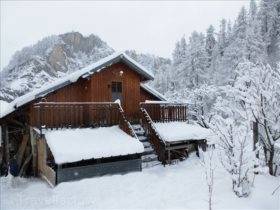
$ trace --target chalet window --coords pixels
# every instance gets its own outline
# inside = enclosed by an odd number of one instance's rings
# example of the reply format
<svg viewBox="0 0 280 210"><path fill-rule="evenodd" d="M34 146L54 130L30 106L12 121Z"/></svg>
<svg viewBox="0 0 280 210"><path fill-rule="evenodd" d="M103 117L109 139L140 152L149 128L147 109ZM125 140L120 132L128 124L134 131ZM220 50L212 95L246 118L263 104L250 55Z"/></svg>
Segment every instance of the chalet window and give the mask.
<svg viewBox="0 0 280 210"><path fill-rule="evenodd" d="M112 101L116 101L118 98L121 102L122 100L122 82L112 82L111 88L112 96Z"/></svg>

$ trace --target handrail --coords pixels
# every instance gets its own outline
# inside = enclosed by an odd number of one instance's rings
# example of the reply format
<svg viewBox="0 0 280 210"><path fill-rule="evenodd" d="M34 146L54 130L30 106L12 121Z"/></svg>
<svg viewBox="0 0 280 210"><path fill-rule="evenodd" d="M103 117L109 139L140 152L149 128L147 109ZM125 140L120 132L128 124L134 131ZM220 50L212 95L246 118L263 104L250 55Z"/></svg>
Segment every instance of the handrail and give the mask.
<svg viewBox="0 0 280 210"><path fill-rule="evenodd" d="M118 102L120 117L120 122L119 124L120 128L128 134L130 135L138 140L139 140L130 123L126 118L125 115L124 111L119 103Z"/></svg>
<svg viewBox="0 0 280 210"><path fill-rule="evenodd" d="M141 110L144 114L145 115L148 122L152 128L155 132L161 142L165 145L166 145L166 143L157 131L154 125L154 122L153 121L145 109L142 108Z"/></svg>
<svg viewBox="0 0 280 210"><path fill-rule="evenodd" d="M160 161L165 165L166 163L166 144L165 142L158 133L155 128L153 124L153 122L146 110L143 108L140 109L142 116L142 122L141 122L144 129L149 136L149 140L156 152Z"/></svg>

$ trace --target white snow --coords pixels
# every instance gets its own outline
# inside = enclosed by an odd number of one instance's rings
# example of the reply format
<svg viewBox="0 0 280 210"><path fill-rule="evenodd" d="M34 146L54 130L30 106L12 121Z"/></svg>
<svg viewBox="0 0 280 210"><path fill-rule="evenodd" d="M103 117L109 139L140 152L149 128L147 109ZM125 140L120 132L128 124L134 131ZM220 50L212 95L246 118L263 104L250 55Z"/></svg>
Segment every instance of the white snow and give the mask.
<svg viewBox="0 0 280 210"><path fill-rule="evenodd" d="M189 124L185 122L179 122L175 121L177 122L166 122L154 123L155 128L164 141L170 142L184 140L199 140L204 139L209 140L207 139L212 139L214 134L213 134L211 130L209 129L204 128L198 125L193 124Z"/></svg>
<svg viewBox="0 0 280 210"><path fill-rule="evenodd" d="M141 83L140 86L142 88L153 95L160 99L164 101L167 101L167 99L160 93L148 85L143 83Z"/></svg>
<svg viewBox="0 0 280 210"><path fill-rule="evenodd" d="M70 129L52 130L45 130L44 132L47 143L50 148L54 157L56 163L59 164L79 161L94 158L104 158L114 156L118 156L131 154L140 153L144 152L144 148L142 143L138 140L130 136L123 131L117 126L113 126L111 127L89 128Z"/></svg>
<svg viewBox="0 0 280 210"><path fill-rule="evenodd" d="M274 142L274 147L279 149L280 151L280 140L278 140Z"/></svg>
<svg viewBox="0 0 280 210"><path fill-rule="evenodd" d="M124 53L118 53L125 58L127 60L132 63L147 74L150 76L148 77L154 78L154 74L144 67L144 66L137 62L133 59L129 57L129 56Z"/></svg>
<svg viewBox="0 0 280 210"><path fill-rule="evenodd" d="M22 96L17 98L9 104L9 109L6 109L6 112L2 112L2 110L0 110L0 118L1 118L9 114L15 110L15 108L19 107L37 98L42 97L49 93L53 91L57 88L67 84L76 82L80 77L84 77L93 74L105 68L101 65L103 65L112 60L116 58L121 57L121 59L125 59L141 70L144 74L151 78L154 78L154 75L152 73L122 52L118 52L104 58L80 70L76 71L72 73L43 86L40 88L30 92ZM112 64L108 64L108 67L109 66L114 63L110 63Z"/></svg>
<svg viewBox="0 0 280 210"><path fill-rule="evenodd" d="M171 104L169 102L165 101L157 101L149 100L145 100L145 103L150 104Z"/></svg>
<svg viewBox="0 0 280 210"><path fill-rule="evenodd" d="M14 111L14 109L13 105L5 101L1 100L0 101L0 118L4 117L5 116L13 111Z"/></svg>
<svg viewBox="0 0 280 210"><path fill-rule="evenodd" d="M10 84L10 88L14 90L21 90L25 88L26 85L27 87L28 79L26 78L20 78L14 81Z"/></svg>
<svg viewBox="0 0 280 210"><path fill-rule="evenodd" d="M13 181L8 177L1 177L1 194L0 201L1 209L10 210L33 210L43 209L47 210L96 209L185 209L208 210L208 191L204 176L204 170L198 158L191 154L189 158L184 161L174 165L164 167L160 165L149 169L145 169L141 172L136 172L123 175L117 175L86 179L70 182L60 184L53 189L44 181L40 179L27 179L19 178ZM226 171L219 165L215 171L215 175L213 197L213 210L251 210L255 209L262 210L276 210L280 208L279 191L272 195L273 190L279 185L279 178L266 175L256 175L254 184L251 195L246 198L238 198L232 191L231 180Z"/></svg>

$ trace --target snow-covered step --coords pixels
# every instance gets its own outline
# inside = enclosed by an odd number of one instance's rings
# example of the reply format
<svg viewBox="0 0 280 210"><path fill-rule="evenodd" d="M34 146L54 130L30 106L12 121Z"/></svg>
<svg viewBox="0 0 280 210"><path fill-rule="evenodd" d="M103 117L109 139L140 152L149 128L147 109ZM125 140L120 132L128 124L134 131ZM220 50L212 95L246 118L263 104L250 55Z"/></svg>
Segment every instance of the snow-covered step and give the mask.
<svg viewBox="0 0 280 210"><path fill-rule="evenodd" d="M143 130L135 130L135 132L137 136L141 136L145 135L145 131Z"/></svg>
<svg viewBox="0 0 280 210"><path fill-rule="evenodd" d="M158 160L158 158L156 154L152 154L148 155L142 156L142 162L149 162L153 161Z"/></svg>
<svg viewBox="0 0 280 210"><path fill-rule="evenodd" d="M139 124L132 124L132 126L135 130L137 128L141 128L143 127Z"/></svg>
<svg viewBox="0 0 280 210"><path fill-rule="evenodd" d="M142 164L142 169L149 168L154 166L161 165L161 161L160 163L158 160L154 160L156 161L144 162Z"/></svg>
<svg viewBox="0 0 280 210"><path fill-rule="evenodd" d="M155 154L155 152L152 147L146 149L145 150L142 157L144 156L145 158L146 155Z"/></svg>
<svg viewBox="0 0 280 210"><path fill-rule="evenodd" d="M144 147L144 148L148 148L152 147L149 141L146 141L142 142L142 143Z"/></svg>
<svg viewBox="0 0 280 210"><path fill-rule="evenodd" d="M140 140L143 144L143 142L148 142L148 138L145 136L138 136L139 142Z"/></svg>
<svg viewBox="0 0 280 210"><path fill-rule="evenodd" d="M137 124L133 124L132 127L138 138L143 144L145 149L143 154L142 157L142 168L148 168L157 165L161 164L162 163L158 161L158 158L152 146L149 141L148 137L146 135L144 130L141 125Z"/></svg>
<svg viewBox="0 0 280 210"><path fill-rule="evenodd" d="M132 124L132 128L136 131L140 131L139 130L143 131L143 130L142 126L138 124L134 124L133 126Z"/></svg>

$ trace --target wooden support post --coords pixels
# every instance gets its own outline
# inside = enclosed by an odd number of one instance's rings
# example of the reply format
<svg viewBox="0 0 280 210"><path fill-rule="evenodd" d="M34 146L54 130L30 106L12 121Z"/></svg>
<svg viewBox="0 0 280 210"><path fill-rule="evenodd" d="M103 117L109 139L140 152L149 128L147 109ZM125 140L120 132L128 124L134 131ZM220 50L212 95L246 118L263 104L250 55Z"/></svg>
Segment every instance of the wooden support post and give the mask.
<svg viewBox="0 0 280 210"><path fill-rule="evenodd" d="M36 140L34 134L33 128L31 127L29 128L30 138L31 145L32 155L32 163L33 175L36 176L37 176L37 147Z"/></svg>
<svg viewBox="0 0 280 210"><path fill-rule="evenodd" d="M17 163L18 167L21 167L23 158L27 144L28 140L28 136L25 134L24 134L18 150L16 158L17 158Z"/></svg>
<svg viewBox="0 0 280 210"><path fill-rule="evenodd" d="M172 151L168 150L168 164L171 164L171 152Z"/></svg>
<svg viewBox="0 0 280 210"><path fill-rule="evenodd" d="M199 155L199 146L197 141L193 144L195 144L195 149L197 157L201 157Z"/></svg>
<svg viewBox="0 0 280 210"><path fill-rule="evenodd" d="M2 128L3 135L4 141L4 148L6 149L4 149L6 165L8 170L10 169L8 169L9 167L10 155L10 151L9 138L8 129L7 125L3 125Z"/></svg>
<svg viewBox="0 0 280 210"><path fill-rule="evenodd" d="M28 164L32 157L32 154L29 154L29 155L25 160L19 172L19 176L23 176L26 172L26 168Z"/></svg>
<svg viewBox="0 0 280 210"><path fill-rule="evenodd" d="M0 124L0 167L2 164L3 157L4 153L3 150L4 146L3 137L2 127Z"/></svg>

